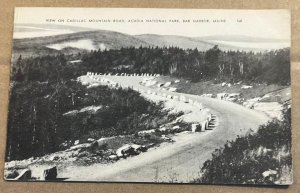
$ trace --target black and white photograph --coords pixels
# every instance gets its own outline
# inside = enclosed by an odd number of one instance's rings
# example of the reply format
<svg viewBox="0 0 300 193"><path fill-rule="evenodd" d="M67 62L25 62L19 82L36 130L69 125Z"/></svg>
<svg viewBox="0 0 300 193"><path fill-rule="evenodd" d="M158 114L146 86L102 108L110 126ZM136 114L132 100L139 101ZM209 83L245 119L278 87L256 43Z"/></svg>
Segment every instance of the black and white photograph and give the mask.
<svg viewBox="0 0 300 193"><path fill-rule="evenodd" d="M290 64L291 24L289 10L187 9L121 8L73 8L21 7L15 9L9 97L7 135L5 160L4 177L6 181L46 181L162 183L257 185L289 185L293 183L291 135L291 85Z"/></svg>

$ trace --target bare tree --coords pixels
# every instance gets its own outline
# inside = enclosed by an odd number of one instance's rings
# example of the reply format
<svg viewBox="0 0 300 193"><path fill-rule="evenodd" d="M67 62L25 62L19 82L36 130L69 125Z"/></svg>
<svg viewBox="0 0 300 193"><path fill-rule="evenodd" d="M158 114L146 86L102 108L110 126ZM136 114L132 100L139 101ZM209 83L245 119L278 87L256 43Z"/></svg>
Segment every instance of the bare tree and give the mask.
<svg viewBox="0 0 300 193"><path fill-rule="evenodd" d="M169 68L169 73L172 74L176 72L177 70L177 63L173 63Z"/></svg>
<svg viewBox="0 0 300 193"><path fill-rule="evenodd" d="M239 61L239 71L242 76L244 73L244 64L243 63Z"/></svg>
<svg viewBox="0 0 300 193"><path fill-rule="evenodd" d="M230 69L230 73L231 79L233 78L234 68L230 62L230 67L229 65Z"/></svg>
<svg viewBox="0 0 300 193"><path fill-rule="evenodd" d="M223 65L221 66L222 65L217 66L219 67L219 75L221 79L223 76L225 66L223 62Z"/></svg>

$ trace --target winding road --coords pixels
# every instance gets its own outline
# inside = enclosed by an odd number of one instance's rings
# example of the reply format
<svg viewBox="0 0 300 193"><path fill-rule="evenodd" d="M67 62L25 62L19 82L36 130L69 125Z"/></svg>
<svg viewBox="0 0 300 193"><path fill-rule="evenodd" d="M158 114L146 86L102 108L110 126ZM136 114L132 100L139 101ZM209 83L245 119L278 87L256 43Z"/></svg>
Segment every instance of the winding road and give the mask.
<svg viewBox="0 0 300 193"><path fill-rule="evenodd" d="M84 174L84 180L91 181L109 181L132 182L182 182L186 183L198 177L201 168L204 162L212 157L211 155L214 150L224 145L226 141L235 139L237 135L242 135L248 132L250 128L254 131L258 129L259 125L266 123L269 119L264 113L255 111L234 103L217 99L210 98L187 94L158 90L160 88L149 88L138 83L144 78L137 76L98 76L104 77L117 83L124 87L132 87L137 90L149 90L157 92L163 92L167 94L180 96L182 95L189 99L202 103L204 107L209 108L211 112L217 116L217 126L212 130L196 133L185 133L177 134L174 138L176 143L165 143L158 147L140 155L128 158L109 165L97 164L91 166L73 167L69 167L62 173L62 177L68 177L73 176L68 180L73 181L82 180Z"/></svg>

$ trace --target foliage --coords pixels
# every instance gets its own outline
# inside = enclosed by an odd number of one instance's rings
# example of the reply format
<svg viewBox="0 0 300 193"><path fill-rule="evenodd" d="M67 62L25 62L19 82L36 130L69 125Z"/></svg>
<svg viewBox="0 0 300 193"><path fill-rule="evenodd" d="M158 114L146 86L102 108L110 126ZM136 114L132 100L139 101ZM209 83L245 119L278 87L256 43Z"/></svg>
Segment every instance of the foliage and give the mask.
<svg viewBox="0 0 300 193"><path fill-rule="evenodd" d="M7 146L7 160L23 159L33 156L39 156L59 150L59 146L64 142L69 141L73 142L78 139L82 139L90 137L97 139L103 137L119 135L133 134L141 130L157 128L159 125L169 121L169 117L166 111L162 110L162 105L153 103L146 100L137 92L130 89L111 89L106 86L101 86L89 89L74 81L46 82L39 82L34 81L23 83L16 83L11 91L8 125ZM79 112L82 108L92 105L102 107L96 112L91 111ZM75 113L64 114L74 110L79 110Z"/></svg>
<svg viewBox="0 0 300 193"><path fill-rule="evenodd" d="M156 73L164 75L170 75L190 79L193 81L210 80L227 81L235 82L241 80L250 82L271 83L286 85L290 83L290 52L289 48L260 53L237 51L222 51L216 46L202 53L196 49L189 49L185 50L177 47L165 47L161 48L141 47L137 48L131 47L118 50L103 50L93 51L76 55L65 55L47 56L34 58L18 59L13 69L13 74L12 78L19 81L28 81L32 80L47 81L51 79L60 79L70 77L75 77L89 71L104 73L110 72L115 73ZM81 59L83 63L75 64L71 64L67 62L73 59Z"/></svg>
<svg viewBox="0 0 300 193"><path fill-rule="evenodd" d="M11 88L8 127L7 159L10 160L42 155L59 150L60 143L88 136L99 137L117 135L132 134L140 130L155 128L162 123L166 122L170 117L166 117L166 112L162 111L162 107L147 101L136 92L132 90L112 90L106 87L100 87L88 89L71 80L89 71L105 73L109 72L116 73L124 72L131 73L155 73L182 77L196 81L212 79L220 81L226 80L235 81L239 80L283 84L290 84L290 70L289 49L284 49L260 53L233 51L222 51L216 46L205 52L201 52L196 49L182 49L175 47L166 47L160 48L142 47L136 48L132 47L115 50L100 50L87 53L50 55L26 58L19 57L13 66L11 79L15 83ZM68 111L77 110L90 105L103 106L100 110L94 113L87 112L79 113L74 116L63 116ZM71 60L80 60L81 62L72 63ZM240 66L241 62L243 66L242 72Z"/></svg>
<svg viewBox="0 0 300 193"><path fill-rule="evenodd" d="M274 120L265 125L260 126L260 127L256 133L250 133L245 136L239 136L233 141L228 141L223 148L217 149L215 151L212 155L212 159L205 162L201 170L202 176L201 178L195 180L195 182L203 183L226 184L267 184L274 183L283 176L283 169L287 167L287 168L291 169L292 162L291 155L291 113L290 108L286 113L283 121ZM275 178L264 178L262 173L269 170L274 170L278 172Z"/></svg>

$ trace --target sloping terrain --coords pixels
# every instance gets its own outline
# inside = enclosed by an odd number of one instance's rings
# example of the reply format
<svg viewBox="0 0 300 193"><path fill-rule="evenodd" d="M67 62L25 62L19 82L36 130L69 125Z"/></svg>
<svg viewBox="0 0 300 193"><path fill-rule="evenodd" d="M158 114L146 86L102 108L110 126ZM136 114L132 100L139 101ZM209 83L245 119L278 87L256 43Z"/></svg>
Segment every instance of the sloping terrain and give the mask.
<svg viewBox="0 0 300 193"><path fill-rule="evenodd" d="M189 37L173 35L142 34L140 35L131 35L113 31L103 30L97 30L93 29L69 26L49 25L19 24L15 26L14 33L14 44L13 48L14 52L13 59L16 59L20 54L24 57L30 57L42 55L65 53L65 54L76 53L83 51L111 49L118 49L132 47L157 47L170 47L168 46L178 47L184 49L193 49L197 48L200 51L206 51L216 45L222 50L232 50L255 51L255 52L273 48L274 46L277 48L288 47L288 40L267 39L251 37L219 36L197 37ZM87 41L90 46L82 46L82 44L86 44Z"/></svg>
<svg viewBox="0 0 300 193"><path fill-rule="evenodd" d="M141 35L136 35L135 37L148 43L151 43L155 45L155 46L162 47L166 46L166 47L170 46L179 47L185 49L192 49L196 48L200 51L204 51L209 49L213 47L215 44L207 42L201 40L197 40L193 38L181 36L169 35L164 35L148 34L145 34Z"/></svg>
<svg viewBox="0 0 300 193"><path fill-rule="evenodd" d="M217 148L225 144L227 140L233 140L238 135L242 135L248 132L250 128L257 130L260 125L266 123L269 119L265 114L246 108L240 105L225 101L188 94L176 93L157 88L152 88L144 86L138 83L143 80L141 77L115 76L105 76L110 80L119 84L123 87L132 87L140 91L147 90L178 96L184 96L195 101L201 102L204 106L209 108L213 114L217 116L219 120L218 126L212 132L198 133L194 135L184 134L180 134L175 138L176 143L162 146L138 156L134 157L112 164L105 165L97 164L86 167L69 167L62 171L61 177L69 177L70 181L82 180L82 175L84 175L86 180L109 181L154 182L152 181L163 182L189 182L199 176L198 170L206 160L211 158L211 153Z"/></svg>
<svg viewBox="0 0 300 193"><path fill-rule="evenodd" d="M150 46L151 44L147 43L132 36L126 34L110 31L100 30L95 31L86 31L68 34L40 37L19 39L15 39L13 48L14 52L14 58L22 55L23 57L30 56L30 57L54 53L64 53L64 49L69 48L78 49L82 51L90 51L90 49L83 49L79 46L82 40L89 41L93 45L92 49L119 49L123 47L129 47ZM63 47L63 49L54 49L58 46ZM77 49L75 53L79 52ZM77 42L78 46L75 46Z"/></svg>

